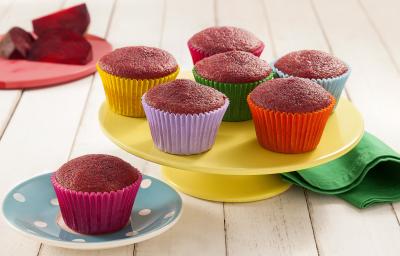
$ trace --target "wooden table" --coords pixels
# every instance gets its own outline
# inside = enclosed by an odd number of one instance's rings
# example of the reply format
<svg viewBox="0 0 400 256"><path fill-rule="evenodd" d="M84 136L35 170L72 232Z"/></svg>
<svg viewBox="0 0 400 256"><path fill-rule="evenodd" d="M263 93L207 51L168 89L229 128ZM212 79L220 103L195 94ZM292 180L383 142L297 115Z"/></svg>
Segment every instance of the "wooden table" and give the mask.
<svg viewBox="0 0 400 256"><path fill-rule="evenodd" d="M88 5L92 19L90 33L105 37L116 47L131 45L147 45L161 47L171 52L177 59L183 69L189 69L193 66L185 43L191 35L205 27L216 25L233 25L243 27L257 34L267 45L262 57L270 61L287 52L297 49L318 49L334 53L352 66L353 72L347 84L347 95L363 114L367 130L375 134L394 148L400 150L400 35L398 26L400 22L400 2L396 0L335 0L257 0L253 1L227 0L164 0L89 0ZM207 202L183 195L184 213L179 223L168 232L154 239L134 245L110 250L83 252L47 246L25 238L16 233L0 220L0 255L48 256L57 255L103 255L124 256L167 255L180 256L227 255L231 256L254 255L364 255L400 255L400 231L399 226L400 204L382 205L360 211L335 197L323 196L294 187L282 195L263 201L239 204ZM46 170L53 171L70 158L88 153L106 153L116 155L130 162L148 175L159 176L159 166L127 154L110 142L102 133L98 124L97 115L100 104L105 100L100 78L97 74L66 85L38 90L26 90L0 91L0 195L3 199L7 190L19 181ZM18 25L30 30L30 19L81 2L81 0L0 0L0 32L4 34L11 26Z"/></svg>

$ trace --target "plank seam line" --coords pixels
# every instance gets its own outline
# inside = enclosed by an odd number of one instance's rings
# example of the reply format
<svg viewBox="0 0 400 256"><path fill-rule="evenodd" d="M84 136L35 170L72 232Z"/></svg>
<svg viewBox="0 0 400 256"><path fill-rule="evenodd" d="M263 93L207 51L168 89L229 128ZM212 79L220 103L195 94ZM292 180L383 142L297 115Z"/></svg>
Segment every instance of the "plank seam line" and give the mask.
<svg viewBox="0 0 400 256"><path fill-rule="evenodd" d="M317 252L318 255L320 255L320 251L318 246L317 237L316 239L316 234L313 223L311 211L311 202L310 202L308 194L306 190L304 188L303 191L305 197L308 213L311 226L313 234L314 242L315 240L315 245Z"/></svg>
<svg viewBox="0 0 400 256"><path fill-rule="evenodd" d="M11 9L15 2L15 0L11 1L10 1L7 6L1 14L1 16L0 21L1 21L6 17L8 13Z"/></svg>
<svg viewBox="0 0 400 256"><path fill-rule="evenodd" d="M23 92L23 90L19 90L20 92L20 93L17 97L17 99L12 108L12 109L9 114L8 118L5 123L2 131L0 135L0 140L2 139L6 131L6 130L11 122L13 118L19 104L21 100Z"/></svg>
<svg viewBox="0 0 400 256"><path fill-rule="evenodd" d="M397 72L400 74L400 68L397 63L392 54L391 53L390 48L385 41L382 35L379 31L368 11L363 4L361 0L358 0L357 2L362 10L374 32L376 33L378 37L380 42L388 55L390 60L394 66Z"/></svg>
<svg viewBox="0 0 400 256"><path fill-rule="evenodd" d="M310 0L311 7L318 24L319 27L323 35L325 41L328 47L329 51L329 52L333 54L333 49L330 43L325 29L322 23L322 21L317 11L315 4L313 0Z"/></svg>
<svg viewBox="0 0 400 256"><path fill-rule="evenodd" d="M228 256L229 256L228 246L227 237L227 226L226 217L225 206L225 202L223 202L222 205L224 221L224 233L225 249L225 255Z"/></svg>
<svg viewBox="0 0 400 256"><path fill-rule="evenodd" d="M213 9L214 21L214 25L217 26L218 26L219 22L218 15L217 16L218 12L218 0L214 0L213 3Z"/></svg>
<svg viewBox="0 0 400 256"><path fill-rule="evenodd" d="M37 256L39 256L41 252L43 245L44 244L40 243L38 251L36 255Z"/></svg>
<svg viewBox="0 0 400 256"><path fill-rule="evenodd" d="M277 49L275 43L275 42L273 39L273 32L271 24L270 19L265 1L259 0L262 1L261 6L262 6L262 10L264 14L266 22L267 27L269 34L271 42L272 53L275 60L278 56L277 55Z"/></svg>

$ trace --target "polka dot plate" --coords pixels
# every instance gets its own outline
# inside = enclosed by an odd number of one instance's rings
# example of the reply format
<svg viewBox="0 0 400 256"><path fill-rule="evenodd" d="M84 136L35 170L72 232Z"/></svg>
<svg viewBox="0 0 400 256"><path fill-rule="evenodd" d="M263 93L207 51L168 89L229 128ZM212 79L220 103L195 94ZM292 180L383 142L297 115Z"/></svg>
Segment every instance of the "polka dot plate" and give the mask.
<svg viewBox="0 0 400 256"><path fill-rule="evenodd" d="M7 223L13 228L25 235L46 244L67 248L82 249L101 249L117 247L131 244L146 240L156 236L166 231L176 223L181 215L182 207L182 201L180 195L172 188L163 182L152 177L144 175L143 180L132 211L130 223L122 229L113 233L93 236L80 234L71 230L66 226L61 217L57 199L50 181L51 173L47 173L32 178L23 182L12 189L7 195L4 200L2 210Z"/></svg>

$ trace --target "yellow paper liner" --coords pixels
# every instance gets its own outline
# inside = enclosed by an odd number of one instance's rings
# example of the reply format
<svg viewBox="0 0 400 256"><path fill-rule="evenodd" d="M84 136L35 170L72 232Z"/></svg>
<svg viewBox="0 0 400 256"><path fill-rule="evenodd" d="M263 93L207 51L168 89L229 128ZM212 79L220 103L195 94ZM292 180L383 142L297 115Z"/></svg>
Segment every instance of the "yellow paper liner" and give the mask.
<svg viewBox="0 0 400 256"><path fill-rule="evenodd" d="M311 151L315 149L319 143L328 119L329 119L335 105L335 98L331 95L331 104L325 108L314 112L302 113L286 113L262 108L256 105L248 95L247 100L252 115L258 141L260 145L269 150L281 153L303 153Z"/></svg>
<svg viewBox="0 0 400 256"><path fill-rule="evenodd" d="M176 79L179 72L179 66L175 72L174 72L169 75L159 78L153 79L135 79L119 77L108 73L104 71L97 64L97 69L102 80L107 102L113 112L121 115L133 117L145 117L145 115L141 102L142 95L152 88L156 86Z"/></svg>

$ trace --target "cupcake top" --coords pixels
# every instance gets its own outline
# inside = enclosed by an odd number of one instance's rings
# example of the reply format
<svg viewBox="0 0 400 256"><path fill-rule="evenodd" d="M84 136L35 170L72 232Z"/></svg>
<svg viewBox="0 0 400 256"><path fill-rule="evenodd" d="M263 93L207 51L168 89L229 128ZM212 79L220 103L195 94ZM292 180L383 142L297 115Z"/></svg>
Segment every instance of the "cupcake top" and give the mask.
<svg viewBox="0 0 400 256"><path fill-rule="evenodd" d="M259 81L267 77L272 73L272 69L266 61L259 58L250 53L242 51L231 51L229 52L219 53L203 59L195 64L195 71L202 77L209 80L225 83L246 83Z"/></svg>
<svg viewBox="0 0 400 256"><path fill-rule="evenodd" d="M234 27L223 26L219 27L211 27L203 30L197 33L191 37L189 41L189 45L202 51L208 55L212 55L215 54L234 50L238 50L251 52L262 46L263 46L263 42L257 38L254 34L246 30L240 28Z"/></svg>
<svg viewBox="0 0 400 256"><path fill-rule="evenodd" d="M191 80L185 79L178 79L155 87L149 90L145 95L145 102L152 107L167 112L181 114L196 114L203 113L215 110L223 106L227 97L220 92L210 87L199 84Z"/></svg>
<svg viewBox="0 0 400 256"><path fill-rule="evenodd" d="M249 95L250 98L254 104L262 108L280 112L293 113L304 113L317 111L328 107L334 99L333 96L318 84L310 80L296 77L291 77L289 78L283 78L270 80L263 83L256 87Z"/></svg>
<svg viewBox="0 0 400 256"><path fill-rule="evenodd" d="M274 66L281 71L289 75L299 77L313 79L334 78L342 75L348 71L348 66L342 61L332 55L321 51L315 50L300 50L302 51L297 51L286 54L275 62Z"/></svg>
<svg viewBox="0 0 400 256"><path fill-rule="evenodd" d="M70 160L59 168L56 172L55 177L57 182L63 187L71 190L85 192L106 192L117 191L133 184L138 179L140 174L139 171L128 163L119 158L113 156L101 154L89 154Z"/></svg>
<svg viewBox="0 0 400 256"><path fill-rule="evenodd" d="M171 54L164 50L152 47L140 46L133 47L125 47L117 49L100 58L98 64L101 69L110 74L121 77L135 79L152 79L167 76L176 71L178 67L176 60Z"/></svg>

